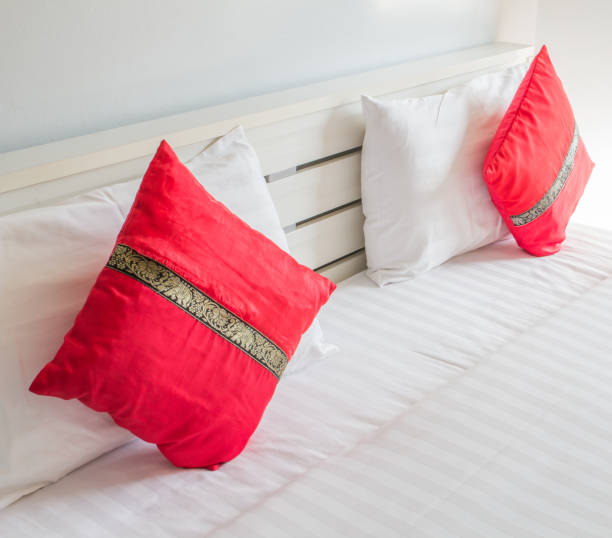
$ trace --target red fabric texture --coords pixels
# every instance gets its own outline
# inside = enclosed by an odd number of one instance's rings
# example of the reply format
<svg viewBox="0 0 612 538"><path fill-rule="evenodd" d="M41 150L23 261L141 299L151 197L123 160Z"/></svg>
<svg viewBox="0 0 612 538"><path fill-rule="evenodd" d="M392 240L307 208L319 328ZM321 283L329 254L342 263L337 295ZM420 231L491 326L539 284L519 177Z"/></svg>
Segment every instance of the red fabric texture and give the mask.
<svg viewBox="0 0 612 538"><path fill-rule="evenodd" d="M175 466L216 468L240 453L257 426L278 382L274 374L233 344L135 278L105 266L55 358L43 368L29 388L34 393L68 399L76 398L96 411L108 412L115 422L146 441L154 443ZM116 241L166 266L268 338L291 358L299 340L335 288L335 284L300 264L264 236L255 231L207 193L164 141L150 164L132 208Z"/></svg>
<svg viewBox="0 0 612 538"><path fill-rule="evenodd" d="M538 204L551 188L563 165L574 134L575 120L570 103L544 46L532 62L505 115L488 150L483 169L483 175L493 202L519 245L530 253L539 256L549 255L559 251L564 240L566 227L583 192L594 165L580 139L571 171L561 191L550 206L540 215L526 224L516 226L510 217L524 213Z"/></svg>

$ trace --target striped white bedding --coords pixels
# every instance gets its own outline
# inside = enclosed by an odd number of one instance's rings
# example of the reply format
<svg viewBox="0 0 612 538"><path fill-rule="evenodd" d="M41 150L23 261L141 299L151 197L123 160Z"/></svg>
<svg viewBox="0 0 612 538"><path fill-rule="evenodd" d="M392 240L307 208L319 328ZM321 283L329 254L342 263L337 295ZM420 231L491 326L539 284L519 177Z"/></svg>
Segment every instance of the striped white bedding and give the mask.
<svg viewBox="0 0 612 538"><path fill-rule="evenodd" d="M173 469L150 445L136 441L89 464L56 483L0 511L0 537L131 536L297 536L566 537L612 536L612 233L574 227L562 252L550 258L530 258L508 240L457 258L411 282L378 289L361 274L343 283L323 312L322 323L328 339L341 345L341 354L279 384L278 391L250 445L241 457L215 472Z"/></svg>

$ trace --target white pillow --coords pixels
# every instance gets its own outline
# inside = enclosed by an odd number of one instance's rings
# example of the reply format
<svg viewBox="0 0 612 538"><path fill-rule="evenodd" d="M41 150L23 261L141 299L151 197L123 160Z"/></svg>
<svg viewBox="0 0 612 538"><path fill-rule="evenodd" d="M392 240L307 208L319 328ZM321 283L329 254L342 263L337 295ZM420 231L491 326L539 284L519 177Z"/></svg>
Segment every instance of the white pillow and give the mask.
<svg viewBox="0 0 612 538"><path fill-rule="evenodd" d="M482 176L482 165L490 142L529 65L522 64L496 73L482 75L465 84L438 95L397 100L377 100L363 95L362 103L366 127L362 153L362 198L365 221L364 227L368 274L379 286L408 279L442 263L455 255L484 246L505 236L507 229L492 202Z"/></svg>
<svg viewBox="0 0 612 538"><path fill-rule="evenodd" d="M115 425L108 415L93 412L76 400L68 401L38 397L28 391L30 383L43 366L53 357L83 304L99 272L105 264L140 184L140 179L99 189L58 204L0 217L0 393L0 508L49 483L102 454L133 439L129 432ZM252 226L286 249L287 243L254 151L247 141L242 128L237 128L199 154L187 165L209 192ZM319 324L316 320L303 337L285 373L289 375L337 348L323 343Z"/></svg>

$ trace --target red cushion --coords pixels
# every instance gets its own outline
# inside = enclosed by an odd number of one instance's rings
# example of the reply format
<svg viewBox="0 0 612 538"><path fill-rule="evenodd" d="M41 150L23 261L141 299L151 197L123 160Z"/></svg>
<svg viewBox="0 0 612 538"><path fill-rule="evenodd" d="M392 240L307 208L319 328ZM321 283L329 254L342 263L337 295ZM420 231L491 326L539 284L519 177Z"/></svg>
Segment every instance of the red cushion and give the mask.
<svg viewBox="0 0 612 538"><path fill-rule="evenodd" d="M546 47L543 47L532 63L516 93L497 131L486 156L483 172L492 199L518 244L531 254L542 256L555 253L561 248L568 222L583 192L593 167L579 133L570 104L549 57Z"/></svg>
<svg viewBox="0 0 612 538"><path fill-rule="evenodd" d="M106 267L101 272L85 304L54 359L40 372L29 389L36 393L68 399L76 398L96 411L108 412L116 422L146 441L156 443L163 454L177 466L215 468L239 454L257 426L287 362L303 334L336 285L296 261L267 238L251 228L208 194L177 158L168 144L162 142L147 172Z"/></svg>

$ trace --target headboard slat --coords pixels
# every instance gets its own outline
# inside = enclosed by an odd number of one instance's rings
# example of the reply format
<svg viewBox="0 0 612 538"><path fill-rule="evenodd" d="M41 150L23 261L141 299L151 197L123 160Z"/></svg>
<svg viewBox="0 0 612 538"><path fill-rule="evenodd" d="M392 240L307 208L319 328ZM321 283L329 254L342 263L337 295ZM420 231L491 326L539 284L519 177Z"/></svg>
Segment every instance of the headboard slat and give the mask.
<svg viewBox="0 0 612 538"><path fill-rule="evenodd" d="M327 265L318 269L318 272L329 279L335 282L339 282L366 269L366 257L365 250L362 249Z"/></svg>
<svg viewBox="0 0 612 538"><path fill-rule="evenodd" d="M269 184L269 189L278 211L282 226L286 226L303 221L359 199L361 194L360 183L360 153L354 153L319 165L304 169L296 174L279 180Z"/></svg>
<svg viewBox="0 0 612 538"><path fill-rule="evenodd" d="M351 206L339 210L331 214L307 223L288 233L287 238L292 255L301 263L313 268L321 267L339 258L364 247L362 208L360 202Z"/></svg>

